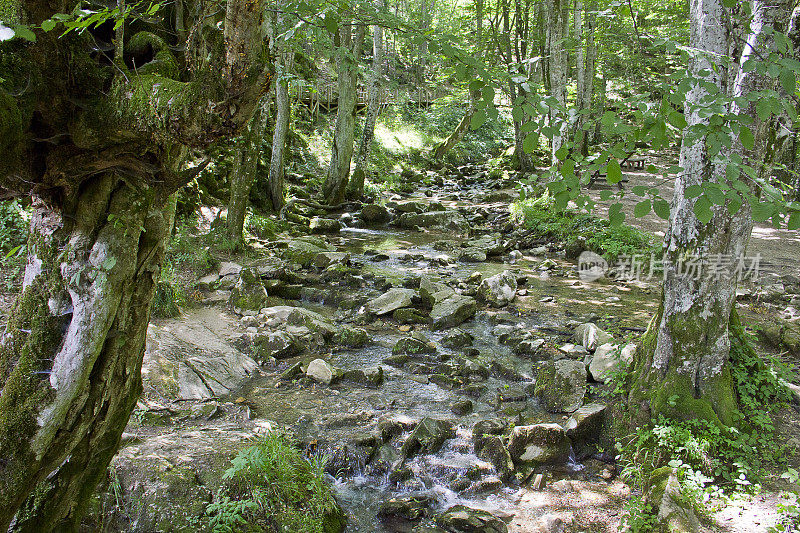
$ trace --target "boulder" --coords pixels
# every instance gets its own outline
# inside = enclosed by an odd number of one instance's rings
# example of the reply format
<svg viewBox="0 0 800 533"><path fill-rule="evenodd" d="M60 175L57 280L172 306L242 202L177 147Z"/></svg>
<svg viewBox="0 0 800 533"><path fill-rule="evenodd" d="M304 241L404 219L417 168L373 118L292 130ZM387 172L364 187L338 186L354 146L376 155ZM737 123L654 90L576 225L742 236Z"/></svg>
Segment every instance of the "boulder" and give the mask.
<svg viewBox="0 0 800 533"><path fill-rule="evenodd" d="M432 329L436 330L440 330L458 326L475 315L477 308L477 304L474 298L458 294L454 294L433 305L430 315L432 322Z"/></svg>
<svg viewBox="0 0 800 533"><path fill-rule="evenodd" d="M222 278L228 276L238 276L241 272L243 267L237 263L229 262L221 262L218 274L219 278Z"/></svg>
<svg viewBox="0 0 800 533"><path fill-rule="evenodd" d="M567 435L574 442L592 442L598 439L606 409L606 405L595 403L584 405L577 409L571 416L564 425Z"/></svg>
<svg viewBox="0 0 800 533"><path fill-rule="evenodd" d="M165 532L186 532L197 531L197 519L204 515L206 506L214 500L214 495L221 486L223 474L236 454L243 448L250 445L253 433L224 425L204 426L200 429L182 430L145 438L143 442L135 443L122 448L112 459L111 468L114 473L114 488L101 496L100 501L110 502L110 505L104 504L97 510L102 515L95 517L111 531L126 531L134 533Z"/></svg>
<svg viewBox="0 0 800 533"><path fill-rule="evenodd" d="M315 359L309 363L308 367L306 370L306 375L318 382L327 385L331 384L341 376L341 371L335 368L323 359Z"/></svg>
<svg viewBox="0 0 800 533"><path fill-rule="evenodd" d="M346 370L343 374L343 379L357 383L373 387L377 387L383 382L384 376L383 368L379 366L371 368Z"/></svg>
<svg viewBox="0 0 800 533"><path fill-rule="evenodd" d="M312 264L318 254L325 252L330 252L335 251L334 248L319 238L310 237L304 237L289 240L286 249L283 253L284 259L304 266L308 266Z"/></svg>
<svg viewBox="0 0 800 533"><path fill-rule="evenodd" d="M428 317L418 310L413 308L401 308L395 310L392 315L393 319L402 324L423 324L428 322Z"/></svg>
<svg viewBox="0 0 800 533"><path fill-rule="evenodd" d="M472 345L474 338L471 334L462 330L456 330L445 335L440 341L442 345L447 348L454 349L461 348Z"/></svg>
<svg viewBox="0 0 800 533"><path fill-rule="evenodd" d="M432 354L436 353L436 348L433 344L414 337L404 337L396 343L392 350L393 355L406 355L412 357L424 354Z"/></svg>
<svg viewBox="0 0 800 533"><path fill-rule="evenodd" d="M285 319L286 326L305 327L309 331L319 335L326 340L331 339L338 331L337 327L329 320L321 314L315 312L301 307L280 306L276 306L271 308L266 308L274 310L286 307L290 310Z"/></svg>
<svg viewBox="0 0 800 533"><path fill-rule="evenodd" d="M624 346L615 345L610 343L606 343L597 347L589 365L589 373L596 382L609 383L615 373L624 369L624 367L632 362L636 347L636 343L630 343Z"/></svg>
<svg viewBox="0 0 800 533"><path fill-rule="evenodd" d="M573 338L576 344L583 346L588 351L592 352L600 345L613 342L613 336L600 329L598 326L593 323L585 323L577 326L573 334Z"/></svg>
<svg viewBox="0 0 800 533"><path fill-rule="evenodd" d="M335 334L332 341L336 344L352 348L360 348L370 344L370 336L363 328L355 328L346 326L342 326Z"/></svg>
<svg viewBox="0 0 800 533"><path fill-rule="evenodd" d="M436 518L436 524L449 533L508 533L508 528L504 522L487 511L472 508L461 505L457 505L450 508L441 515Z"/></svg>
<svg viewBox="0 0 800 533"><path fill-rule="evenodd" d="M514 300L516 296L517 286L516 276L510 271L507 270L503 272L485 279L480 284L478 290L478 297L489 304L494 307L502 307L507 305Z"/></svg>
<svg viewBox="0 0 800 533"><path fill-rule="evenodd" d="M522 426L517 426L513 428L509 438L508 450L514 462L523 463L553 464L566 462L569 458L571 449L571 444L563 427L554 423L547 423Z"/></svg>
<svg viewBox="0 0 800 533"><path fill-rule="evenodd" d="M267 292L258 275L251 269L243 269L239 278L231 292L229 303L230 307L237 313L247 310L259 311L267 301L268 297Z"/></svg>
<svg viewBox="0 0 800 533"><path fill-rule="evenodd" d="M371 313L379 316L391 313L400 308L411 307L413 298L418 294L416 290L404 288L393 288L382 295L374 299L369 301L366 305L367 310Z"/></svg>
<svg viewBox="0 0 800 533"><path fill-rule="evenodd" d="M500 478L505 481L509 481L513 476L514 472L514 466L512 458L501 437L496 435L484 435L481 439L481 445L480 450L475 453L478 457L492 464Z"/></svg>
<svg viewBox="0 0 800 533"><path fill-rule="evenodd" d="M217 283L220 278L219 274L213 273L202 277L198 279L196 283L196 287L200 290L207 291L211 290L212 286Z"/></svg>
<svg viewBox="0 0 800 533"><path fill-rule="evenodd" d="M404 521L411 522L419 520L426 516L428 509L435 503L435 499L431 494L421 493L412 493L392 498L382 503L377 516L384 522L400 519Z"/></svg>
<svg viewBox="0 0 800 533"><path fill-rule="evenodd" d="M655 506L658 511L657 517L661 527L661 531L671 532L692 533L700 531L700 522L694 511L692 504L682 493L680 483L677 476L677 470L668 466L654 470L647 481L644 491L647 501Z"/></svg>
<svg viewBox="0 0 800 533"><path fill-rule="evenodd" d="M362 207L360 219L366 224L371 225L383 224L391 221L391 214L387 208L378 204L367 204Z"/></svg>
<svg viewBox="0 0 800 533"><path fill-rule="evenodd" d="M395 223L399 226L405 228L413 228L417 227L426 228L435 228L453 231L460 233L466 233L469 229L469 223L461 214L455 211L432 211L421 213L406 213L397 218Z"/></svg>
<svg viewBox="0 0 800 533"><path fill-rule="evenodd" d="M146 392L155 392L159 397L183 400L201 400L228 395L239 388L251 377L258 374L258 364L251 358L230 345L201 324L192 322L163 327L149 326L147 344L142 366L142 376Z"/></svg>
<svg viewBox="0 0 800 533"><path fill-rule="evenodd" d="M401 449L401 456L405 459L409 459L419 454L428 454L438 452L446 440L454 438L456 434L453 425L449 422L427 417L422 419L419 423L407 438Z"/></svg>
<svg viewBox="0 0 800 533"><path fill-rule="evenodd" d="M350 254L343 252L319 252L314 259L314 265L318 268L325 269L333 265L349 265L350 259Z"/></svg>
<svg viewBox="0 0 800 533"><path fill-rule="evenodd" d="M455 291L445 283L433 281L429 276L424 276L420 278L419 293L420 297L427 305L432 306L455 294Z"/></svg>
<svg viewBox="0 0 800 533"><path fill-rule="evenodd" d="M451 406L451 412L458 416L464 416L470 414L473 410L474 406L472 401L468 399L457 401Z"/></svg>
<svg viewBox="0 0 800 533"><path fill-rule="evenodd" d="M319 217L313 217L310 221L309 228L312 234L331 233L337 233L341 230L342 226L341 222L339 220Z"/></svg>
<svg viewBox="0 0 800 533"><path fill-rule="evenodd" d="M257 356L260 361L265 361L272 357L276 359L286 359L302 353L303 347L298 341L295 336L285 331L278 331L265 334L258 335L254 338L254 342Z"/></svg>
<svg viewBox="0 0 800 533"><path fill-rule="evenodd" d="M547 361L539 366L534 389L534 395L545 410L552 413L573 412L581 406L586 392L587 373L584 362L566 359L554 361Z"/></svg>

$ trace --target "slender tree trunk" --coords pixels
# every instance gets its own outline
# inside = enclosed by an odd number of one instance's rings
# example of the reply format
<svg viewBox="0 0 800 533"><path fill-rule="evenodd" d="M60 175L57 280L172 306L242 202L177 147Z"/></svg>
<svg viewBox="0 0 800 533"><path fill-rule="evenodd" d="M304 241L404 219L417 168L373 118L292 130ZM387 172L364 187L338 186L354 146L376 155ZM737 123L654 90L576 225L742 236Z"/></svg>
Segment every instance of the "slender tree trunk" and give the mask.
<svg viewBox="0 0 800 533"><path fill-rule="evenodd" d="M595 74L596 54L596 46L594 38L596 19L597 4L594 0L588 7L585 14L585 25L583 16L578 12L583 10L584 6L582 0L576 0L576 13L575 17L576 35L580 36L581 41L578 47L577 70L576 105L577 114L574 126L575 152L586 157L588 153L588 133L585 129L585 125L588 121L588 115L584 113L592 109L593 88Z"/></svg>
<svg viewBox="0 0 800 533"><path fill-rule="evenodd" d="M563 111L566 107L567 63L567 53L564 41L567 34L568 24L568 0L547 0L548 22L546 36L547 44L549 95L556 99L558 106L551 106L549 116L550 126L554 129L551 147L553 165L557 163L556 153L564 143L567 124L566 118Z"/></svg>
<svg viewBox="0 0 800 533"><path fill-rule="evenodd" d="M268 184L269 188L269 196L273 210L278 213L284 204L284 178L285 170L284 165L285 143L289 127L290 111L289 86L288 79L284 78L275 84L276 92L276 114L271 153ZM294 53L291 49L282 53L283 73L288 76L293 66Z"/></svg>
<svg viewBox="0 0 800 533"><path fill-rule="evenodd" d="M469 129L472 117L475 113L477 100L480 96L479 94L470 92L468 106L462 119L451 134L441 143L435 146L432 156L435 161L441 160L463 137ZM477 36L476 51L479 58L482 58L484 53L483 32L484 4L483 0L476 0L476 30Z"/></svg>
<svg viewBox="0 0 800 533"><path fill-rule="evenodd" d="M0 348L0 531L5 531L16 514L15 532L75 531L97 483L105 473L141 391L140 371L151 302L171 222L168 198L141 184L146 182L106 173L89 181L60 207L35 199L23 289L11 313Z"/></svg>
<svg viewBox="0 0 800 533"><path fill-rule="evenodd" d="M244 223L249 202L249 194L256 177L257 166L261 153L265 128L265 120L267 113L259 109L252 119L235 152L233 166L231 173L230 194L227 216L227 222L228 238L234 242L239 242L242 238Z"/></svg>
<svg viewBox="0 0 800 533"><path fill-rule="evenodd" d="M358 24L353 35L352 25L344 24L340 27L341 48L337 53L338 88L339 92L338 99L337 120L334 135L331 159L323 189L325 200L329 205L335 205L344 202L350 171L351 160L353 152L357 95L358 63L360 58L365 34L365 25ZM349 50L353 59L349 59L343 50Z"/></svg>
<svg viewBox="0 0 800 533"><path fill-rule="evenodd" d="M653 418L661 414L680 420L700 418L716 424L732 425L738 406L728 365L732 325L737 326L734 308L737 276L733 267L714 275L702 272L693 276L685 271L685 260L692 257L730 257L736 263L745 254L752 226L749 202L731 213L728 205L712 206L713 217L710 223L701 223L693 212L697 198L687 198L686 190L705 181L724 183L727 163L733 153L743 151L740 143L716 160L711 160L705 138L684 136L680 157L681 173L676 180L669 227L665 238L664 285L660 307L635 358L630 400ZM708 124L707 115L699 112L698 108L709 93L706 87L714 85L723 93L743 99L758 86L759 75L738 70L733 87L728 86L731 77L723 65L713 65L709 58L723 57L729 52L730 36L726 22L730 19L721 0L692 0L690 5L691 35L690 46L705 53L695 55L690 67L694 76L703 78L706 85L696 84L686 97L685 112L689 128ZM772 37L762 33L764 25L786 19L788 2L781 1L777 7L766 8L762 2L754 2L752 32L743 50L742 63L753 53L769 56ZM766 154L745 154L752 159ZM752 113L758 131L758 116ZM735 104L732 113L740 113Z"/></svg>
<svg viewBox="0 0 800 533"><path fill-rule="evenodd" d="M348 196L355 199L359 199L363 196L366 168L372 143L374 138L374 130L383 97L382 84L381 80L385 72L385 63L383 37L383 28L376 24L373 28L373 68L369 82L368 105L365 117L364 126L356 159L356 166L349 184ZM383 10L383 0L376 0L376 6L379 10Z"/></svg>

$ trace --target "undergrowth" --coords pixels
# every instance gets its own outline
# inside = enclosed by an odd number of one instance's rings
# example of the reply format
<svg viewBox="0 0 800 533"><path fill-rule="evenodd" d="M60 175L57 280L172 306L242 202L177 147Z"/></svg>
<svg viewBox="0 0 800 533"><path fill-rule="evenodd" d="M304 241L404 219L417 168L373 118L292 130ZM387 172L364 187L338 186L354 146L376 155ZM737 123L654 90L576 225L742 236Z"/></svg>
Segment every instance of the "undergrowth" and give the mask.
<svg viewBox="0 0 800 533"><path fill-rule="evenodd" d="M300 450L293 446L287 437L278 433L270 433L257 444L241 451L232 461L232 466L222 475L225 482L214 501L206 509L207 520L214 533L254 532L258 531L283 532L326 533L340 530L344 519L329 487L323 480L323 458L306 459Z"/></svg>
<svg viewBox="0 0 800 533"><path fill-rule="evenodd" d="M770 471L785 464L787 448L777 443L774 415L789 399L788 393L780 381L788 375L787 367L776 358L757 353L752 347L753 337L741 331L732 343L729 363L738 398L739 412L735 425L723 428L706 420L675 421L661 416L620 443L620 461L623 467L623 477L634 486L643 490L642 496L631 498L626 510L625 522L633 533L653 531L658 502L648 500L647 491L653 487L654 472L665 466L674 471L680 484L682 498L700 514L707 514L737 491L760 491L760 483ZM794 516L796 526L798 509L795 501L786 505L785 515ZM620 383L626 382L626 375L617 375L613 378ZM622 392L623 388L618 386L614 392ZM777 531L796 531L791 528Z"/></svg>
<svg viewBox="0 0 800 533"><path fill-rule="evenodd" d="M568 248L583 240L587 249L602 255L607 261L613 261L622 256L639 256L649 260L651 254L659 254L660 250L654 236L627 225L613 226L605 219L593 214L570 209L560 211L555 209L552 197L543 196L538 198L521 200L511 206L514 217L535 233L536 237L549 239L566 244Z"/></svg>

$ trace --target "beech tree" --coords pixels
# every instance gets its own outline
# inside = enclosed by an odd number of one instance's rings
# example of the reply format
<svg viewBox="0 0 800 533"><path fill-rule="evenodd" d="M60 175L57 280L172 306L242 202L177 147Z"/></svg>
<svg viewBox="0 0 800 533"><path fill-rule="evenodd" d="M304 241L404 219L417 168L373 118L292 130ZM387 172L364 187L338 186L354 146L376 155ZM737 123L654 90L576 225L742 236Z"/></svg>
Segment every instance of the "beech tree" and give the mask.
<svg viewBox="0 0 800 533"><path fill-rule="evenodd" d="M774 203L761 203L758 196L771 196L767 182L759 177L777 147L771 141L775 112L757 109L759 99L775 94L774 85L782 84L790 95L796 91L795 72L787 68L777 81L766 75L769 65L798 65L781 61L800 51L788 43L797 41L798 9L792 13L788 39L778 37L787 31L791 3L786 0L752 2L752 15L736 10L742 6L721 0L691 0L690 7L692 58L690 64L684 111L687 123L680 152L680 172L676 179L665 243L664 282L660 307L635 357L630 402L655 417L662 415L678 420L701 419L717 425L735 425L738 404L728 363L732 342L744 342L734 308L737 282L736 262L744 258L753 223L752 212L762 221L765 208L780 218ZM732 258L734 263L711 274L691 275L684 264L691 257ZM750 34L737 35L740 28L747 29L749 25L733 23L741 16L749 23Z"/></svg>
<svg viewBox="0 0 800 533"><path fill-rule="evenodd" d="M173 25L186 17L164 17L154 33L134 32L126 21L142 14L135 5L91 12L77 11L75 0L13 0L2 3L3 39L13 30L16 36L0 45L0 197L31 196L32 218L24 282L0 342L0 532L14 522L14 531L75 531L96 484L104 475L142 388L140 373L151 303L171 225L170 196L190 178L181 168L187 152L238 133L250 120L272 77L262 27L264 2L248 0L229 0L222 11L199 5L196 20L188 20L184 57L176 58L159 34L182 35ZM154 7L148 20L157 19Z"/></svg>

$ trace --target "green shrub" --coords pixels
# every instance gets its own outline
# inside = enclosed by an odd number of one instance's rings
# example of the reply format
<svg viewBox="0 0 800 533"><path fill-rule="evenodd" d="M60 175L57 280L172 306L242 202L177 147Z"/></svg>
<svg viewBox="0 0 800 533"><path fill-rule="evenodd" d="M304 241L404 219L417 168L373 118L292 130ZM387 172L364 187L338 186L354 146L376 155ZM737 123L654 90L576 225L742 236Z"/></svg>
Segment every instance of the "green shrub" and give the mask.
<svg viewBox="0 0 800 533"><path fill-rule="evenodd" d="M9 201L0 201L0 252L4 255L16 248L25 244L28 236L28 212L21 206L17 200L11 200Z"/></svg>
<svg viewBox="0 0 800 533"><path fill-rule="evenodd" d="M271 433L257 444L241 451L232 461L232 465L223 476L225 483L218 493L215 502L208 506L206 511L212 531L222 533L265 531L272 532L338 533L344 525L344 517L323 477L323 458L316 458L309 461L283 434Z"/></svg>
<svg viewBox="0 0 800 533"><path fill-rule="evenodd" d="M185 304L186 298L182 287L177 279L173 266L167 260L162 267L160 279L157 283L152 305L152 315L161 318L173 318L181 315L180 306Z"/></svg>
<svg viewBox="0 0 800 533"><path fill-rule="evenodd" d="M623 255L643 255L648 258L652 254L660 254L660 249L656 244L655 236L626 225L612 226L609 221L593 214L581 212L574 209L555 210L552 198L547 196L537 198L521 200L511 206L514 217L541 238L551 239L563 243L568 247L576 243L580 237L585 239L587 249L602 255L607 260L612 261Z"/></svg>

